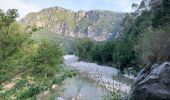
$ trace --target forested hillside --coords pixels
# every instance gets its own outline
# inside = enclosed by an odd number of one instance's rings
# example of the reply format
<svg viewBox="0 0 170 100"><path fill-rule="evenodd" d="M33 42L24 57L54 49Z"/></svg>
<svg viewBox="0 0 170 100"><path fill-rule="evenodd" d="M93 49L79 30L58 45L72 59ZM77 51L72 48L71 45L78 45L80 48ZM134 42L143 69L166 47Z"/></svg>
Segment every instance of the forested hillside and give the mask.
<svg viewBox="0 0 170 100"><path fill-rule="evenodd" d="M51 100L86 100L87 94L91 96L87 100L93 97L94 100L102 99L107 100L117 100L121 99L126 100L170 100L170 39L170 0L142 0L140 4L132 4L132 8L135 8L133 12L129 13L120 13L104 10L81 11L76 12L60 7L53 7L44 9L38 12L30 13L19 21L15 20L19 17L18 10L14 9L10 9L6 11L0 10L0 100L34 100L38 99ZM95 92L96 95L92 94Z"/></svg>
<svg viewBox="0 0 170 100"><path fill-rule="evenodd" d="M105 64L109 64L114 65L116 62L118 68L124 72L129 72L134 74L139 71L145 65L149 63L153 63L166 61L170 60L170 56L169 52L170 48L169 46L170 42L169 43L170 33L169 35L170 28L169 30L170 22L170 7L169 2L168 0L164 0L154 3L153 2L155 1L150 1L143 0L142 2L134 13L129 14L129 13L126 14L122 24L123 30L118 34L118 38L110 41L108 41L101 43L97 43L92 40L88 39L81 39L77 43L77 52L76 50L77 55L84 59L91 61L95 61L99 63ZM150 5L147 4L149 1ZM146 9L148 8L148 5L150 9Z"/></svg>

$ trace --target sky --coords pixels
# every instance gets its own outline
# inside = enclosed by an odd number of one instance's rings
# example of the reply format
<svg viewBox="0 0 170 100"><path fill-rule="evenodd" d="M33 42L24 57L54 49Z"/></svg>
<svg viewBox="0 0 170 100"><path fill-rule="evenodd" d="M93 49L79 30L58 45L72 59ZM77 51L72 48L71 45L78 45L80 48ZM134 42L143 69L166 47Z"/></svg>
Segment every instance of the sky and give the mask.
<svg viewBox="0 0 170 100"><path fill-rule="evenodd" d="M140 0L0 0L0 9L1 9L5 11L8 9L18 9L19 15L20 13L20 18L24 17L24 16L30 12L37 12L43 9L44 8L54 7L57 6L62 7L68 9L70 9L74 11L85 10L85 11L92 10L97 10L95 9L102 10L109 10L117 12L128 12L132 11L131 7L132 3L136 3L138 4L142 1Z"/></svg>

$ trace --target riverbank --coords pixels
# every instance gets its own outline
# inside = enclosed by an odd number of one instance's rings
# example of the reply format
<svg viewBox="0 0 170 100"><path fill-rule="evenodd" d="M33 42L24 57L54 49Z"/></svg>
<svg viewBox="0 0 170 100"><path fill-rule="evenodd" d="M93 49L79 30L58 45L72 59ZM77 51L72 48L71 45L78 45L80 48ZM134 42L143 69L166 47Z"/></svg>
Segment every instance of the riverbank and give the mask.
<svg viewBox="0 0 170 100"><path fill-rule="evenodd" d="M100 85L105 87L107 90L116 92L122 95L129 93L129 92L131 88L131 84L128 84L128 83L117 80L113 80L113 77L119 77L119 70L115 68L107 66L101 66L94 63L90 63L82 61L79 61L79 58L73 55L65 55L64 58L64 62L69 69L70 67L70 69L78 71L81 75L85 76L95 81ZM128 79L128 77L123 77L127 80L131 80L133 79Z"/></svg>

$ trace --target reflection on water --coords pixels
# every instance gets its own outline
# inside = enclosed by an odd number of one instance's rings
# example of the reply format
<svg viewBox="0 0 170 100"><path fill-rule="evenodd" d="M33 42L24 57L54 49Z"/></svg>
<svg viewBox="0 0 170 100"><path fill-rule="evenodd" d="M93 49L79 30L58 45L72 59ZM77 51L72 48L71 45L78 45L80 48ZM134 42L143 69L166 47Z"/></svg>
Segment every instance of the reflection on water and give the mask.
<svg viewBox="0 0 170 100"><path fill-rule="evenodd" d="M76 98L77 96L77 100L102 100L103 96L106 94L106 90L100 87L93 81L89 79L82 77L76 77L72 78L69 78L65 80L63 85L62 88L64 88L64 92L61 94L61 98L62 97L67 100L71 100L72 98Z"/></svg>

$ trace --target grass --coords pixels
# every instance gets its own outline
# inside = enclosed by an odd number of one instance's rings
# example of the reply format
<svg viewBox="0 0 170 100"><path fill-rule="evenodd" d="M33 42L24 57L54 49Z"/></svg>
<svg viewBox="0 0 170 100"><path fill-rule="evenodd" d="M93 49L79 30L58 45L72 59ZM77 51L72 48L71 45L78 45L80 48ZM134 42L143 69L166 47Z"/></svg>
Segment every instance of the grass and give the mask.
<svg viewBox="0 0 170 100"><path fill-rule="evenodd" d="M51 91L51 92L47 98L46 96L47 100L54 100L53 98L60 94L62 91L63 90L58 90L52 89L52 85L55 84L60 85L58 86L62 85L62 82L66 79L64 78L70 77L70 78L75 76L78 74L74 71L68 70L61 68L58 74L60 75L53 77L55 78L49 79L53 81L41 82L37 82L33 80L35 79L28 77L30 78L22 78L19 80L15 80L15 84L16 83L14 87L13 87L9 90L5 91L4 93L0 93L0 100L2 99L2 100L6 99L5 100L17 99L15 100L23 100L27 99L31 100L35 100L37 95L41 94L44 91ZM3 86L0 87L1 91L3 91Z"/></svg>

